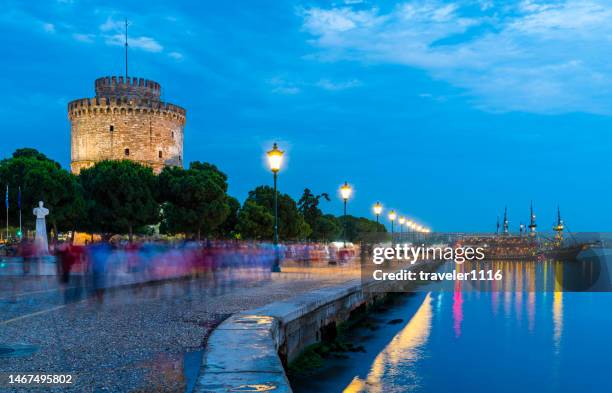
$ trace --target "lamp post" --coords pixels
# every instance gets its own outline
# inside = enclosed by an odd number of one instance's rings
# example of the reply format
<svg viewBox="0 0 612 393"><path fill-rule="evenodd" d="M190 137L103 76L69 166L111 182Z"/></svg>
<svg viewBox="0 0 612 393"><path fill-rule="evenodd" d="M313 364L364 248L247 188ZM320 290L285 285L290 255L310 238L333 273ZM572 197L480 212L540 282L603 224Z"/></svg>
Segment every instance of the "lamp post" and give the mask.
<svg viewBox="0 0 612 393"><path fill-rule="evenodd" d="M279 240L278 229L278 202L277 181L278 173L280 169L284 152L278 149L277 143L274 143L272 150L268 151L267 154L268 163L270 168L273 173L274 191L274 239L273 239L275 251L275 259L272 268L272 272L280 272L280 266L278 244Z"/></svg>
<svg viewBox="0 0 612 393"><path fill-rule="evenodd" d="M342 197L344 205L344 223L343 227L344 235L343 233L344 244L344 248L346 248L347 226L347 202L350 197L352 193L352 189L350 185L345 181L345 182L340 188L341 197Z"/></svg>
<svg viewBox="0 0 612 393"><path fill-rule="evenodd" d="M413 238L413 234L412 236L411 234L414 223L412 220L408 219L406 221L406 225L407 237L408 239L412 239Z"/></svg>
<svg viewBox="0 0 612 393"><path fill-rule="evenodd" d="M402 239L403 235L403 226L406 221L405 217L404 216L400 216L398 222L399 220L400 228L400 239Z"/></svg>
<svg viewBox="0 0 612 393"><path fill-rule="evenodd" d="M391 210L389 213L388 217L391 222L391 232L392 237L391 239L393 245L394 224L394 222L396 218L396 214L394 210Z"/></svg>
<svg viewBox="0 0 612 393"><path fill-rule="evenodd" d="M376 203L373 208L374 212L376 216L376 221L378 225L379 222L379 217L382 212L383 208L383 206L379 203L381 202L376 202Z"/></svg>

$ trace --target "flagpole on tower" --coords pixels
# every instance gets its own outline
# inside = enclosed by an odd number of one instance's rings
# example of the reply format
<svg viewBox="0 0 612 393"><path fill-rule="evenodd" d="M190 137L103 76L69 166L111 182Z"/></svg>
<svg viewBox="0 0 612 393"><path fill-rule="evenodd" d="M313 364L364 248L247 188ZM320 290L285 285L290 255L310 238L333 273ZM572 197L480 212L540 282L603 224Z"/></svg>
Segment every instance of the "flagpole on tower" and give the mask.
<svg viewBox="0 0 612 393"><path fill-rule="evenodd" d="M126 82L127 84L128 74L128 21L126 17L125 22L125 72Z"/></svg>

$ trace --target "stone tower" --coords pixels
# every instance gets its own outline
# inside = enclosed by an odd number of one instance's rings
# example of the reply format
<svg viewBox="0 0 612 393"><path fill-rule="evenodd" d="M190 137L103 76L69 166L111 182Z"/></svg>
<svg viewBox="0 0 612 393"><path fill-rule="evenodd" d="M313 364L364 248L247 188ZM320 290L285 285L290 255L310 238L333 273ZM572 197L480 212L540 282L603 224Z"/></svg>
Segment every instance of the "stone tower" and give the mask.
<svg viewBox="0 0 612 393"><path fill-rule="evenodd" d="M68 104L68 115L71 125L71 171L77 175L82 169L93 166L97 161L128 159L153 168L157 174L166 166L183 166L183 134L186 118L186 111L182 107L160 101L161 86L154 81L136 78L112 77L98 78L95 82L96 97L74 100Z"/></svg>

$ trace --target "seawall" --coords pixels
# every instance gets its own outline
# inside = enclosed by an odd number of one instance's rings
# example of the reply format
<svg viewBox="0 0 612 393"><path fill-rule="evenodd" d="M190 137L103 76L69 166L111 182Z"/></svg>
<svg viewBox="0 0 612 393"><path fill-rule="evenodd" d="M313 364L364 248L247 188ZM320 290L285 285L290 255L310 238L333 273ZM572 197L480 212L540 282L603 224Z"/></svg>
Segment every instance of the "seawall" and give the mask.
<svg viewBox="0 0 612 393"><path fill-rule="evenodd" d="M359 278L340 285L326 288L300 295L285 301L275 302L262 307L233 315L216 328L209 338L204 354L199 379L193 392L204 393L213 393L243 391L292 392L285 373L284 365L296 358L307 346L333 337L337 325L347 320L355 310L361 310L381 299L389 293L400 289L395 282L372 282L364 283ZM419 263L410 268L424 270L426 265ZM434 270L437 264L431 263L426 266Z"/></svg>

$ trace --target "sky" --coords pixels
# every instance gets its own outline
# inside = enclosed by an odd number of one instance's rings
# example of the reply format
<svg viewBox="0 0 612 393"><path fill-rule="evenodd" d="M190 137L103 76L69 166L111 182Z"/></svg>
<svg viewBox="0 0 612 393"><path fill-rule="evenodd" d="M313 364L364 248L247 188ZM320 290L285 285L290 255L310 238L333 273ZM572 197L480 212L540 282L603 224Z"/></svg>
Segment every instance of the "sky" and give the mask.
<svg viewBox="0 0 612 393"><path fill-rule="evenodd" d="M569 231L607 231L612 218L609 205L612 133L612 4L605 1L561 1L429 0L385 1L357 0L332 1L258 0L172 2L53 0L38 2L2 0L0 19L3 58L0 67L0 114L3 122L0 157L6 157L19 147L35 147L68 168L71 156L67 102L93 96L95 78L123 74L122 19L130 19L129 75L155 80L162 85L162 99L186 108L185 162L197 160L213 163L229 176L229 193L243 200L256 185L271 184L272 176L265 164L265 153L276 140L287 156L279 178L279 189L298 199L306 186L316 193L329 192L334 198L322 206L326 212L339 214L343 211L337 188L346 180L356 189L347 207L350 214L373 218L372 205L377 201L437 231L492 231L507 205L512 230L529 219L529 202L533 200L540 230L550 230L559 204Z"/></svg>

